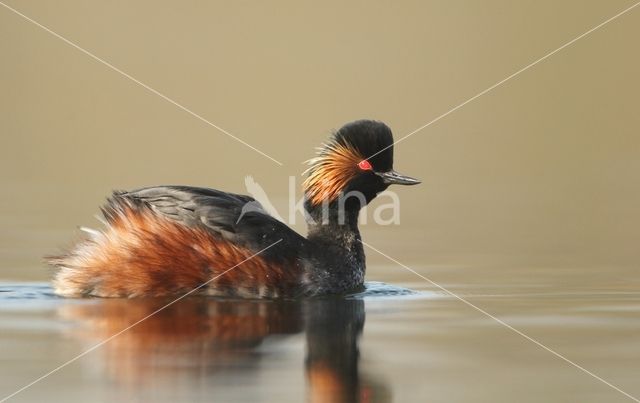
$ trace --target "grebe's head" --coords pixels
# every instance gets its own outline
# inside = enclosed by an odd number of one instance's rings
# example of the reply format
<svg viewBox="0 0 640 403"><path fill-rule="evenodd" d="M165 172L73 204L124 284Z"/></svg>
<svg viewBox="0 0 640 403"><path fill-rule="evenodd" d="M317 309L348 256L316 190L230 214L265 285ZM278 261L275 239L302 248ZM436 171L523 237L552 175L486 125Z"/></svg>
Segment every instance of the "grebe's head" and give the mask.
<svg viewBox="0 0 640 403"><path fill-rule="evenodd" d="M370 202L376 195L384 190L391 184L412 185L420 183L417 179L402 175L393 170L393 139L391 130L388 126L381 122L370 120L359 120L347 124L334 133L328 142L318 149L317 156L307 161L310 166L307 171L308 175L303 184L307 204L313 207L326 203L332 203L340 197L350 197L354 195L361 198L366 203Z"/></svg>

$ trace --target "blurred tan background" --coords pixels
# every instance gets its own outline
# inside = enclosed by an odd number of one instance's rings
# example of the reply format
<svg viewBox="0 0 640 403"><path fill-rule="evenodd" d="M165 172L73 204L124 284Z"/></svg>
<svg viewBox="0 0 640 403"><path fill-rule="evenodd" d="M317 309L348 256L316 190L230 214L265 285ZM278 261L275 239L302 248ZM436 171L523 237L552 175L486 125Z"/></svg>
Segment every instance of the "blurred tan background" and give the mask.
<svg viewBox="0 0 640 403"><path fill-rule="evenodd" d="M265 188L281 212L286 212L288 175L299 175L314 149L334 129L355 118L374 118L387 122L399 138L633 4L629 1L420 1L397 4L343 3L181 2L11 1L7 4L279 160L278 165L200 121L0 5L0 136L0 279L45 280L49 275L40 257L70 242L78 225L96 226L93 215L111 190L162 184L192 184L245 193L244 178L249 173ZM397 190L402 202L401 225L381 228L370 222L363 230L365 239L408 265L522 266L576 270L587 267L624 268L634 274L640 260L640 115L638 111L640 87L640 7L616 20L397 145L395 169L423 179L421 186ZM368 254L371 267L383 261L378 255Z"/></svg>

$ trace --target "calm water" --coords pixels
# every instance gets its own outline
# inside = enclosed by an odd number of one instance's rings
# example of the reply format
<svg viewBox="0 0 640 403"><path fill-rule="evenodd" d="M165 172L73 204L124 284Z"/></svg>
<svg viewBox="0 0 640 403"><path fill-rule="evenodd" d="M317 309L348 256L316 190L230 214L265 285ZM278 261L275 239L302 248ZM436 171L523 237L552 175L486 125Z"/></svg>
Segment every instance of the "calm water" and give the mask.
<svg viewBox="0 0 640 403"><path fill-rule="evenodd" d="M298 302L251 301L190 298L179 301L135 325L170 301L153 299L128 300L112 299L65 300L53 295L47 283L5 283L0 286L0 343L2 362L0 389L5 396L130 326L134 326L11 399L10 401L143 401L166 402L182 401L383 402L393 401L466 402L509 401L532 402L624 402L630 399L426 282L405 283L403 287L369 282L365 292L344 298L317 299ZM514 283L447 284L447 288L626 391L638 395L638 364L640 360L640 298L635 284L602 285L596 288L579 284L558 287L529 276L526 271L511 272ZM555 281L569 280L555 273Z"/></svg>

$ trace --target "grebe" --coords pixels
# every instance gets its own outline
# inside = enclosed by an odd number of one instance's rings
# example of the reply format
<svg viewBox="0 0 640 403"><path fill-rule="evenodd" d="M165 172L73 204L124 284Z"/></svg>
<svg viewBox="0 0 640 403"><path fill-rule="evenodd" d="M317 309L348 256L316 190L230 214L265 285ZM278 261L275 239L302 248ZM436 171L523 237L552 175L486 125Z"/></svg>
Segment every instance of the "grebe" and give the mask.
<svg viewBox="0 0 640 403"><path fill-rule="evenodd" d="M328 142L320 147L316 157L308 161L310 166L303 184L309 229L307 239L271 216L251 197L204 188L181 186L161 186L144 188L127 192L115 192L101 209L106 225L102 231L91 231L88 238L78 243L61 256L47 258L48 263L58 268L53 281L55 292L61 296L132 297L153 297L183 294L198 288L197 294L249 298L284 298L345 293L362 287L365 273L365 257L357 222L360 209L391 184L412 185L421 183L416 179L398 174L393 169L393 139L391 130L384 123L370 120L360 120L347 124L334 133Z"/></svg>

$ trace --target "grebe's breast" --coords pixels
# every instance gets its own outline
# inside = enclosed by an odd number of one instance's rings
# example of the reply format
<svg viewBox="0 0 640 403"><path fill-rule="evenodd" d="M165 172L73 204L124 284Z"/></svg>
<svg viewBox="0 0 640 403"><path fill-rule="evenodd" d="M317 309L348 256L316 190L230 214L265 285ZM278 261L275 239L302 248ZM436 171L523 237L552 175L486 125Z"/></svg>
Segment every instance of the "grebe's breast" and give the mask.
<svg viewBox="0 0 640 403"><path fill-rule="evenodd" d="M170 186L162 186L127 192L116 192L102 209L106 227L100 231L90 231L89 237L73 246L71 250L61 256L50 258L50 263L58 268L54 281L57 293L67 296L128 297L174 295L193 291L199 294L236 297L261 298L294 297L305 290L305 277L300 258L306 247L306 240L284 224L267 214L258 203L250 197L201 188Z"/></svg>

